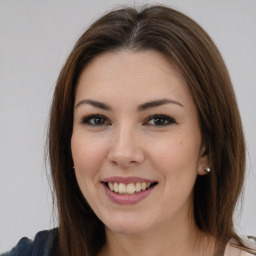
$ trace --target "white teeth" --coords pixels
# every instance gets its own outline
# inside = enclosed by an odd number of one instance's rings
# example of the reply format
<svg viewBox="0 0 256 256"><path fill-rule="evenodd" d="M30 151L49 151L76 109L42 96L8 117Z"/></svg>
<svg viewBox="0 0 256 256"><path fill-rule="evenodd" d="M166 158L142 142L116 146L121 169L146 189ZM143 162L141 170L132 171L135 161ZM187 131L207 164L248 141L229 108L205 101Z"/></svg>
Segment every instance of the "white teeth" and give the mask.
<svg viewBox="0 0 256 256"><path fill-rule="evenodd" d="M127 185L126 190L128 191L125 191L129 194L131 194L135 193L135 187L133 183L131 183Z"/></svg>
<svg viewBox="0 0 256 256"><path fill-rule="evenodd" d="M145 182L142 183L142 188L141 186L142 190L146 190L146 186L147 186Z"/></svg>
<svg viewBox="0 0 256 256"><path fill-rule="evenodd" d="M114 193L124 194L128 194L130 195L135 193L136 192L144 191L150 187L151 183L149 182L141 182L143 183L137 182L136 184L132 183L127 184L114 182L109 182L107 183L110 190L116 192Z"/></svg>
<svg viewBox="0 0 256 256"><path fill-rule="evenodd" d="M119 191L119 187L118 183L115 182L114 185L114 192L118 193Z"/></svg>
<svg viewBox="0 0 256 256"><path fill-rule="evenodd" d="M122 183L120 183L119 186L119 193L121 194L125 194L126 192L126 185Z"/></svg>
<svg viewBox="0 0 256 256"><path fill-rule="evenodd" d="M115 190L114 189L114 186L112 182L108 182L108 185L111 191Z"/></svg>
<svg viewBox="0 0 256 256"><path fill-rule="evenodd" d="M140 192L141 190L141 183L136 183L136 188L135 186L136 192Z"/></svg>

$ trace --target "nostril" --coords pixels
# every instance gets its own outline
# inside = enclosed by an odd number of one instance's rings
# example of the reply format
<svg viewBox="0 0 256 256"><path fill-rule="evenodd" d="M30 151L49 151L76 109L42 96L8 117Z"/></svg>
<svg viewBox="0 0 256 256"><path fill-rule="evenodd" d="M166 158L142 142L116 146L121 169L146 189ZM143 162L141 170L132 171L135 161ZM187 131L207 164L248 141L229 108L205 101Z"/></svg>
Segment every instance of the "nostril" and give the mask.
<svg viewBox="0 0 256 256"><path fill-rule="evenodd" d="M111 160L111 163L116 166L118 166L118 164L115 160Z"/></svg>

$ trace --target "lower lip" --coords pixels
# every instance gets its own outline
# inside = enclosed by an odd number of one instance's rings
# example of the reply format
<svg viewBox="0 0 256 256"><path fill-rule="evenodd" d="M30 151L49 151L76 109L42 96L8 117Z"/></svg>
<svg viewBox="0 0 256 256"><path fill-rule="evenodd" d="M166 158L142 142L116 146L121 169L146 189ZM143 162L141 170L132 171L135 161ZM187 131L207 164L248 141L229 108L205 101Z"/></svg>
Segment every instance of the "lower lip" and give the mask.
<svg viewBox="0 0 256 256"><path fill-rule="evenodd" d="M150 195L150 194L156 186L156 185L146 190L138 192L133 195L130 195L118 194L112 191L107 187L103 184L102 184L109 199L116 204L127 205L135 204L141 201Z"/></svg>

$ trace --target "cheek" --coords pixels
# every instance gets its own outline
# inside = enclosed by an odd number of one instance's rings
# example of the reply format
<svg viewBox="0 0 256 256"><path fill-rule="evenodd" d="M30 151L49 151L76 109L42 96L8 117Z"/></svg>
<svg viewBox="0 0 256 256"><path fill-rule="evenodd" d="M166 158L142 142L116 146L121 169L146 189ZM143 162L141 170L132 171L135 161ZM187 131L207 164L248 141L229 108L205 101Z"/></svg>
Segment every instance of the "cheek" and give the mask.
<svg viewBox="0 0 256 256"><path fill-rule="evenodd" d="M78 134L73 134L71 141L71 147L72 155L74 163L78 176L82 176L85 178L93 178L93 175L97 174L106 156L107 149L106 148L106 143L102 139L100 140L96 138L90 136L86 136Z"/></svg>
<svg viewBox="0 0 256 256"><path fill-rule="evenodd" d="M186 138L181 138L177 136L175 138L169 139L158 143L154 143L154 148L151 153L154 167L165 177L171 177L171 181L180 183L190 181L195 179L197 174L198 164L198 159L200 147L199 143L197 141Z"/></svg>
<svg viewBox="0 0 256 256"><path fill-rule="evenodd" d="M81 191L83 195L91 207L94 209L97 204L95 199L98 192L97 189L99 186L99 172L102 166L106 153L106 148L105 144L103 140L98 140L90 136L86 136L82 133L77 132L73 133L71 141L71 150L75 168L75 172L78 184Z"/></svg>

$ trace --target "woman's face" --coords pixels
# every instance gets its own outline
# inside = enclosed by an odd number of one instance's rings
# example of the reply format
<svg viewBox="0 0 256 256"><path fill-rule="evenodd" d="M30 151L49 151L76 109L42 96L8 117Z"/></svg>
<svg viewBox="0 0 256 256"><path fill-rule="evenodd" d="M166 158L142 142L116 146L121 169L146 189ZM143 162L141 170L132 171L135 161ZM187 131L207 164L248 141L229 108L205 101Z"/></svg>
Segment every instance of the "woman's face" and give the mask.
<svg viewBox="0 0 256 256"><path fill-rule="evenodd" d="M199 124L197 111L188 87L180 74L160 53L153 51L147 51L133 52L129 50L122 50L102 54L91 61L82 73L78 82L75 98L73 131L71 143L72 152L77 180L82 193L95 213L110 231L126 234L138 234L164 228L170 228L179 225L186 225L193 205L193 188L198 174L203 174L208 162L204 152Z"/></svg>

